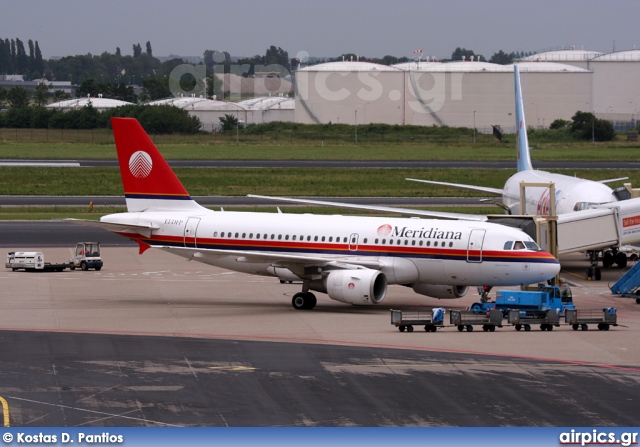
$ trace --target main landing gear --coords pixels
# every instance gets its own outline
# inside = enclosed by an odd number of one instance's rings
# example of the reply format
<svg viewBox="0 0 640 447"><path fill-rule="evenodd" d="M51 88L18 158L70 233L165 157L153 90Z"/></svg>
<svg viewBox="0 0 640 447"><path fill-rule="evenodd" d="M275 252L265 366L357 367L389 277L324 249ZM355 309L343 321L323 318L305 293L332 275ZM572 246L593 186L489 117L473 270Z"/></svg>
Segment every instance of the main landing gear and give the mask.
<svg viewBox="0 0 640 447"><path fill-rule="evenodd" d="M310 310L314 308L317 304L317 300L314 294L308 291L306 292L299 292L293 295L292 301L292 305L294 309L299 310Z"/></svg>
<svg viewBox="0 0 640 447"><path fill-rule="evenodd" d="M615 264L617 267L622 269L626 268L628 261L627 255L623 252L621 252L616 248L612 248L612 249L604 251L602 255L602 264L604 268L610 268ZM598 251L589 251L588 253L591 264L587 271L587 280L601 280L601 270L598 266Z"/></svg>

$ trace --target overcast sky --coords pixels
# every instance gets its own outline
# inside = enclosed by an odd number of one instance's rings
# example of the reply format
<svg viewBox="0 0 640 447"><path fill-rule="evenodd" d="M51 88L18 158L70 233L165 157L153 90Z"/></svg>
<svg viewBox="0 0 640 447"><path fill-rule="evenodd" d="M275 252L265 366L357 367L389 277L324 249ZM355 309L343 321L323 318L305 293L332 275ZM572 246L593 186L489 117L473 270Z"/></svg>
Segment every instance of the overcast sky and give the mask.
<svg viewBox="0 0 640 447"><path fill-rule="evenodd" d="M114 52L120 46L123 55L132 54L132 44L151 42L154 56L201 56L206 49L228 51L235 56L263 55L270 45L280 46L292 57L303 51L313 56L333 57L350 52L369 57L380 57L387 55L413 57L414 50L422 49L424 56L449 57L456 47L471 49L488 58L497 51L534 51L552 47L573 45L578 49L602 51L620 50L640 48L640 2L636 0L595 1L591 0L396 0L392 1L372 0L192 0L170 1L111 0L107 2L91 0L0 0L0 38L21 38L26 45L27 39L37 40L45 58L90 53Z"/></svg>

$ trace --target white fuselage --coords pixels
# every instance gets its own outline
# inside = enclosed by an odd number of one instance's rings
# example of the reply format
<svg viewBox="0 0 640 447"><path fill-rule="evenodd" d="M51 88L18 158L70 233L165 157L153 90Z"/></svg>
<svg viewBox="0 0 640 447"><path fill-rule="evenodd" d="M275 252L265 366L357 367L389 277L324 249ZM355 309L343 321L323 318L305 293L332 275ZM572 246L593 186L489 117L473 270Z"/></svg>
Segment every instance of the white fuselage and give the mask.
<svg viewBox="0 0 640 447"><path fill-rule="evenodd" d="M205 212L149 212L114 214L101 218L102 222L136 225L151 225L157 228L148 236L124 232L120 234L186 257L234 271L292 279L302 278L309 273L301 265L300 257L313 256L366 268L370 264L377 264L377 269L386 274L389 284L514 285L537 283L553 277L560 270L557 260L544 251L505 249L505 244L514 241L534 242L521 231L491 223L382 217L333 216L238 212ZM276 262L267 257L260 259L261 254L277 255L281 258ZM299 257L289 266L286 256Z"/></svg>
<svg viewBox="0 0 640 447"><path fill-rule="evenodd" d="M599 204L614 202L618 200L608 186L602 183L564 175L535 170L527 170L516 173L508 179L504 187L503 204L514 214L539 215L549 215L551 203L550 191L548 187L529 187L525 189L526 209L522 212L520 204L520 182L531 183L555 183L556 211L558 215L589 208Z"/></svg>

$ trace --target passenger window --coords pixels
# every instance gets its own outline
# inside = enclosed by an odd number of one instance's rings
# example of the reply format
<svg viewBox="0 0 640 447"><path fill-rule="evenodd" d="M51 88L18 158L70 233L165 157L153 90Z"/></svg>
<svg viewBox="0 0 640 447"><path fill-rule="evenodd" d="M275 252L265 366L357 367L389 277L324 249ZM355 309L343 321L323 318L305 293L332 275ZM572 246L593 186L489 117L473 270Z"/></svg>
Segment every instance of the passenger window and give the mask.
<svg viewBox="0 0 640 447"><path fill-rule="evenodd" d="M329 242L333 242L333 237L329 237Z"/></svg>
<svg viewBox="0 0 640 447"><path fill-rule="evenodd" d="M431 242L429 241L427 241L426 244L426 246L430 246Z"/></svg>
<svg viewBox="0 0 640 447"><path fill-rule="evenodd" d="M408 240L405 240L404 243L405 246L408 245Z"/></svg>
<svg viewBox="0 0 640 447"><path fill-rule="evenodd" d="M281 240L282 239L282 235L278 235L278 240Z"/></svg>
<svg viewBox="0 0 640 447"><path fill-rule="evenodd" d="M421 239L419 242L419 246L423 246L423 242Z"/></svg>
<svg viewBox="0 0 640 447"><path fill-rule="evenodd" d="M271 240L275 239L275 235L273 233L271 236Z"/></svg>
<svg viewBox="0 0 640 447"><path fill-rule="evenodd" d="M246 238L246 233L243 233L242 236L243 239Z"/></svg>
<svg viewBox="0 0 640 447"><path fill-rule="evenodd" d="M223 231L221 234L221 237L225 237L225 233Z"/></svg>
<svg viewBox="0 0 640 447"><path fill-rule="evenodd" d="M386 244L386 239L382 239L382 243L383 245Z"/></svg>
<svg viewBox="0 0 640 447"><path fill-rule="evenodd" d="M285 240L289 240L289 235L286 235L285 238Z"/></svg>
<svg viewBox="0 0 640 447"><path fill-rule="evenodd" d="M258 234L260 233L256 234L256 239L260 239L260 234Z"/></svg>
<svg viewBox="0 0 640 447"><path fill-rule="evenodd" d="M296 235L293 235L292 238L293 241L296 241Z"/></svg>
<svg viewBox="0 0 640 447"><path fill-rule="evenodd" d="M253 233L250 233L249 236L250 239L253 239Z"/></svg>
<svg viewBox="0 0 640 447"><path fill-rule="evenodd" d="M213 237L217 237L217 231L213 233Z"/></svg>
<svg viewBox="0 0 640 447"><path fill-rule="evenodd" d="M449 242L449 247L453 247L453 242Z"/></svg>
<svg viewBox="0 0 640 447"><path fill-rule="evenodd" d="M368 241L368 240L366 237L363 242L364 243L366 244Z"/></svg>
<svg viewBox="0 0 640 447"><path fill-rule="evenodd" d="M324 242L325 240L325 236L322 236L321 241Z"/></svg>
<svg viewBox="0 0 640 447"><path fill-rule="evenodd" d="M318 241L318 236L315 236L314 239L314 241Z"/></svg>
<svg viewBox="0 0 640 447"><path fill-rule="evenodd" d="M344 237L343 242L346 243L348 239L346 238L348 237Z"/></svg>
<svg viewBox="0 0 640 447"><path fill-rule="evenodd" d="M412 240L412 244L410 245L415 246L416 245L416 241L414 240Z"/></svg>
<svg viewBox="0 0 640 447"><path fill-rule="evenodd" d="M307 241L310 241L311 240L311 236L307 236Z"/></svg>

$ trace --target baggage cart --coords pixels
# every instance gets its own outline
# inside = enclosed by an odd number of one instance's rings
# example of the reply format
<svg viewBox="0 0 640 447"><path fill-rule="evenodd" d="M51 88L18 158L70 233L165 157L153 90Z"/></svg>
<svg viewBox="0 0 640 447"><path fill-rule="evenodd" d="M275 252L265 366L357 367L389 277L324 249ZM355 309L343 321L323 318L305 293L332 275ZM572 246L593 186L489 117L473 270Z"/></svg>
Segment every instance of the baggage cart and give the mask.
<svg viewBox="0 0 640 447"><path fill-rule="evenodd" d="M450 324L455 325L459 331L467 330L469 332L473 331L473 326L478 325L482 325L482 330L494 332L496 327L502 327L503 314L501 310L492 309L485 313L479 314L469 310L450 310Z"/></svg>
<svg viewBox="0 0 640 447"><path fill-rule="evenodd" d="M430 311L411 311L391 310L391 324L394 324L402 333L406 330L409 332L413 332L414 328L413 326L424 326L424 330L428 332L434 332L439 328L444 327L444 318L445 308L437 308Z"/></svg>
<svg viewBox="0 0 640 447"><path fill-rule="evenodd" d="M543 312L538 311L532 312L526 312L516 309L510 309L507 316L509 324L513 325L518 332L522 329L526 331L530 331L531 325L540 324L540 329L549 331L553 330L554 326L560 326L560 320L558 312L553 308ZM565 312L570 310L566 309Z"/></svg>
<svg viewBox="0 0 640 447"><path fill-rule="evenodd" d="M567 310L565 316L565 322L571 325L573 330L578 330L579 328L584 331L588 330L588 324L597 324L598 330L609 330L609 326L617 326L617 312L615 308L609 307L611 308L595 309L579 309Z"/></svg>

